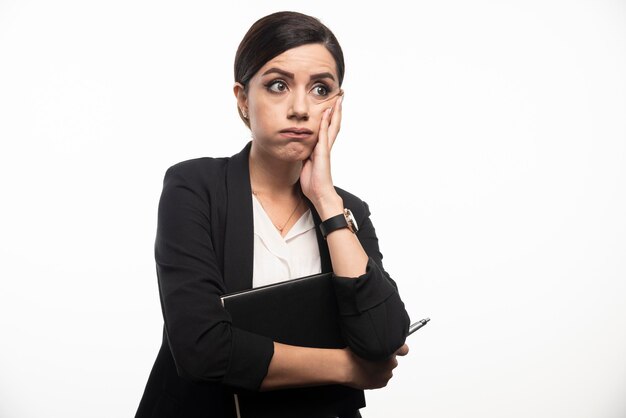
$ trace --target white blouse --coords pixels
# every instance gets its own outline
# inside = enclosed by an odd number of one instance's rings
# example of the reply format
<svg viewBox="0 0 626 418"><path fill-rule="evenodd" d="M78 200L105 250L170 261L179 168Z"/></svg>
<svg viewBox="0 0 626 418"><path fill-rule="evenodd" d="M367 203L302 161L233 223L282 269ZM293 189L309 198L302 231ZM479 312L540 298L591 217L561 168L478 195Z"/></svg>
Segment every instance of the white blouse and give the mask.
<svg viewBox="0 0 626 418"><path fill-rule="evenodd" d="M256 197L252 195L253 203L254 239L253 288L275 283L290 279L321 273L321 263L314 222L310 209L305 212L288 232L286 236L282 237Z"/></svg>

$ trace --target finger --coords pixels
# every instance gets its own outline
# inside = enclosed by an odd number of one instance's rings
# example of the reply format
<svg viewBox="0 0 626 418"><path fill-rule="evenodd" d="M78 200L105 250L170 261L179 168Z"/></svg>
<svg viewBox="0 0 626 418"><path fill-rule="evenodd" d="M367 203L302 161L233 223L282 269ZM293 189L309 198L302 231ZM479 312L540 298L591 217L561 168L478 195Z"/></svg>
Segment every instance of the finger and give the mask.
<svg viewBox="0 0 626 418"><path fill-rule="evenodd" d="M329 129L332 107L328 108L323 112L322 117L320 124L320 128L318 136L318 145L322 142L326 148L328 144Z"/></svg>
<svg viewBox="0 0 626 418"><path fill-rule="evenodd" d="M395 353L396 355L403 356L407 355L409 352L409 348L407 344L405 344L399 348Z"/></svg>
<svg viewBox="0 0 626 418"><path fill-rule="evenodd" d="M397 359L396 356L393 356L393 359L391 363L392 369L395 369L398 365L399 364Z"/></svg>
<svg viewBox="0 0 626 418"><path fill-rule="evenodd" d="M329 148L332 148L340 130L341 121L342 117L342 108L343 94L334 102L332 117L330 125L328 130Z"/></svg>

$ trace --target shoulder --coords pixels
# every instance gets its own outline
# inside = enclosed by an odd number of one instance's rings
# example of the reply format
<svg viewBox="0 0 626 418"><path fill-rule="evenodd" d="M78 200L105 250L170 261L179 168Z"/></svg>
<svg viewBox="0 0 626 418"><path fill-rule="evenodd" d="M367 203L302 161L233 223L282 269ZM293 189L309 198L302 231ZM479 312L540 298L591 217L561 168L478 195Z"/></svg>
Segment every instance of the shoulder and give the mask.
<svg viewBox="0 0 626 418"><path fill-rule="evenodd" d="M173 165L166 170L164 178L164 187L171 186L178 186L182 185L194 189L203 189L207 188L211 189L224 182L225 174L229 158L225 157L221 158L205 157L201 157L180 162Z"/></svg>
<svg viewBox="0 0 626 418"><path fill-rule="evenodd" d="M228 166L228 158L222 158L202 157L179 162L169 167L166 171L163 179L159 210L168 210L177 211L183 208L194 208L199 210L203 213L208 213L213 207L217 208L222 206L215 203L226 202L226 177L225 173Z"/></svg>
<svg viewBox="0 0 626 418"><path fill-rule="evenodd" d="M169 167L166 171L165 177L174 176L180 176L191 179L202 177L211 177L211 176L224 171L229 158L225 158L202 157L200 158L190 159L175 164Z"/></svg>
<svg viewBox="0 0 626 418"><path fill-rule="evenodd" d="M165 184L170 180L178 180L190 185L202 185L210 187L217 185L224 185L229 166L232 166L231 172L240 173L247 167L247 160L250 147L250 143L248 143L241 152L229 157L203 157L186 160L173 165L166 170L165 177Z"/></svg>

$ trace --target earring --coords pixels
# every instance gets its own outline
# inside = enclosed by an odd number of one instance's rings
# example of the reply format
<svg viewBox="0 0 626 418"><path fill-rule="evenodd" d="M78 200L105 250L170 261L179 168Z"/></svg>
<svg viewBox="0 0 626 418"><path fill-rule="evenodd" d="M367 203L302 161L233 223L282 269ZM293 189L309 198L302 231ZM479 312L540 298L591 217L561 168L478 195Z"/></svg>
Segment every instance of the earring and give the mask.
<svg viewBox="0 0 626 418"><path fill-rule="evenodd" d="M248 113L244 110L242 108L241 112L244 119L248 119Z"/></svg>

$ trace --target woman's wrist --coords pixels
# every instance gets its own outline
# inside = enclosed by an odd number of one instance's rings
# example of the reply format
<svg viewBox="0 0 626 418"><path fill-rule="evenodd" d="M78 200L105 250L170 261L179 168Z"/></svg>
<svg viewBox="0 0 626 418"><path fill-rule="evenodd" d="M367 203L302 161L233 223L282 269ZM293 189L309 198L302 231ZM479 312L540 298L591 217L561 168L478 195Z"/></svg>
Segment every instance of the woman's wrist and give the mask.
<svg viewBox="0 0 626 418"><path fill-rule="evenodd" d="M336 374L335 379L337 383L343 385L347 385L352 382L350 369L351 371L351 355L347 349L339 349L337 355L337 367L335 368Z"/></svg>
<svg viewBox="0 0 626 418"><path fill-rule="evenodd" d="M342 198L333 190L333 192L318 198L313 202L316 210L320 216L321 220L324 221L328 219L333 216L343 213L344 206Z"/></svg>

